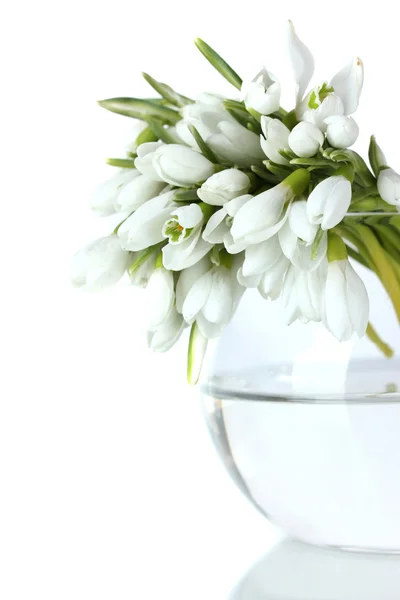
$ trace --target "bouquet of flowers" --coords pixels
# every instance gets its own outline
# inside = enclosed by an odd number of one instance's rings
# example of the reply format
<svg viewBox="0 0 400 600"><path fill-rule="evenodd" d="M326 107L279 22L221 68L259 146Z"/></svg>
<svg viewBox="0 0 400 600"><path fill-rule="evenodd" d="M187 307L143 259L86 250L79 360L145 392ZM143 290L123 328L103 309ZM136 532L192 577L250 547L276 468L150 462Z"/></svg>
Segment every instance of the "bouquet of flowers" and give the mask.
<svg viewBox="0 0 400 600"><path fill-rule="evenodd" d="M146 288L149 309L148 342L151 349L162 352L170 349L189 326L188 379L196 383L208 339L219 336L232 317L246 288L256 288L264 298L282 302L287 323L319 321L340 341L367 334L388 357L393 353L369 323L369 298L364 284L348 257L374 271L386 289L400 318L400 175L391 169L373 136L369 148L369 165L350 148L358 137L359 129L352 115L357 108L363 83L363 64L357 57L331 79L308 89L314 70L314 59L289 22L289 50L297 89L295 109L286 112L280 105L281 87L277 78L264 68L250 81L244 81L204 40L196 39L196 46L214 68L240 92L235 100L204 92L194 101L144 73L145 79L160 97L148 99L119 97L98 102L107 110L142 121L141 130L125 158L109 158L107 162L117 168L114 176L97 188L91 207L102 215L121 214L121 222L110 235L90 243L75 256L72 263L73 285L89 290L99 290L117 283L126 271L134 285Z"/></svg>

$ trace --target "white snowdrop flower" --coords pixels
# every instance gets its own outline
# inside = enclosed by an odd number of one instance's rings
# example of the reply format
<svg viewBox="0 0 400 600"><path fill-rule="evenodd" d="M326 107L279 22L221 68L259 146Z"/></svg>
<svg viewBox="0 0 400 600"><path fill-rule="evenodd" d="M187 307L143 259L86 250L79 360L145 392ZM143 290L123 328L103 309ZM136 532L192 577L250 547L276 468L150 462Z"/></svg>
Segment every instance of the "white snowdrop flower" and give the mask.
<svg viewBox="0 0 400 600"><path fill-rule="evenodd" d="M154 167L153 162L156 150L162 147L164 145L160 142L148 142L140 145L137 149L137 157L134 162L135 166L138 171L152 180L164 182L164 181L158 174Z"/></svg>
<svg viewBox="0 0 400 600"><path fill-rule="evenodd" d="M280 120L265 116L261 116L261 122L262 134L260 137L260 141L261 147L266 156L275 163L285 165L289 162L279 154L279 150L287 150L289 147L289 139L290 131Z"/></svg>
<svg viewBox="0 0 400 600"><path fill-rule="evenodd" d="M237 268L234 264L230 269L220 264L220 266L213 266L203 274L194 280L193 275L183 271L179 277L187 277L194 281L193 285L187 290L188 286L184 284L187 291L182 307L183 316L186 322L190 324L196 321L203 336L209 339L218 337L224 328L231 319L237 306L238 300L243 292L238 285L236 277Z"/></svg>
<svg viewBox="0 0 400 600"><path fill-rule="evenodd" d="M139 251L162 241L164 238L162 231L165 222L171 213L171 211L176 204L173 200L175 192L170 191L148 201L137 209L118 229L118 236L124 249L132 251Z"/></svg>
<svg viewBox="0 0 400 600"><path fill-rule="evenodd" d="M241 98L244 102L247 109L256 111L262 115L268 115L279 110L280 104L281 87L275 76L264 68L250 81L243 83L241 91Z"/></svg>
<svg viewBox="0 0 400 600"><path fill-rule="evenodd" d="M325 119L325 123L327 126L326 133L327 139L330 145L335 148L347 148L353 145L357 140L359 133L359 127L353 118L342 115L334 115Z"/></svg>
<svg viewBox="0 0 400 600"><path fill-rule="evenodd" d="M395 206L400 207L400 175L395 171L391 168L386 168L381 170L378 177L378 190L381 197L388 203Z"/></svg>
<svg viewBox="0 0 400 600"><path fill-rule="evenodd" d="M240 196L224 204L221 209L212 214L207 223L203 232L203 239L211 244L224 244L227 251L231 254L236 254L241 252L245 249L246 244L235 243L230 232L234 216L235 216L240 208L249 200L254 197L251 195L246 195Z"/></svg>
<svg viewBox="0 0 400 600"><path fill-rule="evenodd" d="M322 298L326 277L327 263L326 259L316 270L307 272L300 269L293 265L289 266L284 282L281 295L282 305L284 313L285 321L289 325L298 320L304 324L310 321L321 322L321 306Z"/></svg>
<svg viewBox="0 0 400 600"><path fill-rule="evenodd" d="M260 163L265 156L260 146L260 141L258 135L250 131L235 121L221 121L218 125L218 133L214 133L207 141L210 147L221 161L236 165L239 167L249 167L252 165Z"/></svg>
<svg viewBox="0 0 400 600"><path fill-rule="evenodd" d="M231 231L232 237L236 243L244 242L250 245L264 241L270 238L281 229L287 218L288 214L287 207L294 198L301 195L309 183L310 175L308 171L304 169L299 169L294 172L278 185L256 196L245 203L239 210L233 220Z"/></svg>
<svg viewBox="0 0 400 600"><path fill-rule="evenodd" d="M165 319L158 327L147 332L147 340L149 348L157 352L165 352L172 348L179 339L186 325L181 314L179 314L173 305Z"/></svg>
<svg viewBox="0 0 400 600"><path fill-rule="evenodd" d="M225 109L223 105L224 97L211 94L204 93L200 95L195 103L184 106L181 110L182 118L176 125L176 131L184 143L198 149L198 145L189 129L189 125L194 125L204 141L208 141L211 135L219 133L218 126L221 121L234 121L233 117Z"/></svg>
<svg viewBox="0 0 400 600"><path fill-rule="evenodd" d="M220 206L236 197L242 196L247 193L251 185L249 177L244 173L237 169L231 168L222 171L213 175L204 182L198 191L197 194L202 201L211 205Z"/></svg>
<svg viewBox="0 0 400 600"><path fill-rule="evenodd" d="M298 37L291 21L289 21L288 36L288 49L297 88L296 99L297 104L300 103L312 78L314 71L314 59L310 51Z"/></svg>
<svg viewBox="0 0 400 600"><path fill-rule="evenodd" d="M122 249L120 241L115 234L95 240L83 248L73 257L71 267L71 279L74 287L82 288L86 291L100 291L109 287L117 283L124 274L128 265L129 257L129 253Z"/></svg>
<svg viewBox="0 0 400 600"><path fill-rule="evenodd" d="M193 185L204 181L214 174L215 168L213 164L199 152L186 146L175 144L168 144L160 146L155 152L153 159L153 165L159 177L171 185L183 187L189 187Z"/></svg>
<svg viewBox="0 0 400 600"><path fill-rule="evenodd" d="M353 114L357 109L363 85L364 77L364 69L362 61L359 57L354 57L344 68L335 75L331 81L331 86L334 88L335 94L341 98L344 108L344 114L347 115Z"/></svg>
<svg viewBox="0 0 400 600"><path fill-rule="evenodd" d="M201 234L204 221L204 214L199 205L194 203L188 206L183 206L175 209L170 213L170 218L165 221L162 230L162 235L170 241L163 249L163 263L166 268L172 271L178 271L188 268L197 262L202 258L212 249L212 245L203 239L202 240Z"/></svg>
<svg viewBox="0 0 400 600"><path fill-rule="evenodd" d="M116 212L116 203L119 196L127 185L134 182L141 174L136 169L122 168L116 171L112 177L97 186L93 194L91 201L91 209L102 216L108 216Z"/></svg>
<svg viewBox="0 0 400 600"><path fill-rule="evenodd" d="M132 253L129 268L129 274L131 283L135 286L143 288L147 287L149 280L155 269L156 259L156 252L151 249L146 249L140 252Z"/></svg>
<svg viewBox="0 0 400 600"><path fill-rule="evenodd" d="M339 96L338 96L333 93L329 93L325 96L319 92L313 101L309 100L308 109L303 113L302 120L313 124L323 132L325 132L327 128L326 118L338 115L343 115L344 111L343 103ZM319 97L325 98L320 102Z"/></svg>
<svg viewBox="0 0 400 600"><path fill-rule="evenodd" d="M342 175L329 177L318 184L311 193L307 202L307 210L309 219L312 224L320 224L322 229L326 230L334 227L340 223L346 214L351 202L352 190L350 182Z"/></svg>
<svg viewBox="0 0 400 600"><path fill-rule="evenodd" d="M314 124L303 121L296 125L290 133L288 140L288 144L290 148L297 156L307 158L314 156L320 149L324 142L324 134Z"/></svg>
<svg viewBox="0 0 400 600"><path fill-rule="evenodd" d="M162 266L156 266L149 280L146 290L146 308L148 329L151 330L157 329L166 319L170 311L174 304L175 299L174 282L173 273Z"/></svg>
<svg viewBox="0 0 400 600"><path fill-rule="evenodd" d="M125 212L137 210L140 206L149 200L159 195L164 190L166 186L165 182L156 181L149 178L145 175L139 174L139 176L135 178L127 184L124 187L117 197L114 204L115 208L117 212Z"/></svg>
<svg viewBox="0 0 400 600"><path fill-rule="evenodd" d="M326 328L340 341L347 341L356 333L360 338L364 335L368 324L369 316L369 300L367 291L363 282L353 268L348 259L345 244L339 236L330 233L328 245L328 260L327 275L323 293L321 306L322 320Z"/></svg>

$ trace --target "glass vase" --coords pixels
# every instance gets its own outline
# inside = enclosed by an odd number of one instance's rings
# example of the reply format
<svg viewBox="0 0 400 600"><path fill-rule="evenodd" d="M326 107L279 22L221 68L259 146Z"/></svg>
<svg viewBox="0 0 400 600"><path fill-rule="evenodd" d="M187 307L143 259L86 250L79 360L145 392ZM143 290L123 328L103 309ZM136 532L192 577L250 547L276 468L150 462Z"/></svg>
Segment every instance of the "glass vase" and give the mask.
<svg viewBox="0 0 400 600"><path fill-rule="evenodd" d="M210 348L200 384L205 417L214 442L227 469L236 483L258 510L290 536L316 545L375 552L400 552L400 328L389 299L375 275L361 267L357 269L366 283L371 303L371 324L395 353L389 360L367 336L340 343L320 324L295 322L291 327L284 324L279 302L267 302L254 290L246 292L233 319L221 337Z"/></svg>

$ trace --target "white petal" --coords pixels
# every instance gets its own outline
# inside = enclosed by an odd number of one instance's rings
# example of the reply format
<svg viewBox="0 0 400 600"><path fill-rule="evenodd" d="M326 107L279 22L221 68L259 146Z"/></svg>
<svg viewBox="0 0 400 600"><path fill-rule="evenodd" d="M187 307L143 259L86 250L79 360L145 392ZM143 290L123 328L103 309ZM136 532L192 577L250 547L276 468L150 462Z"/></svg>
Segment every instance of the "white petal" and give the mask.
<svg viewBox="0 0 400 600"><path fill-rule="evenodd" d="M364 283L348 261L346 268L346 284L347 282L346 296L348 309L352 325L358 336L361 337L365 334L369 319L369 297Z"/></svg>
<svg viewBox="0 0 400 600"><path fill-rule="evenodd" d="M189 324L193 323L205 304L211 290L212 280L211 272L208 271L198 279L190 289L184 301L182 308L182 313L185 320Z"/></svg>
<svg viewBox="0 0 400 600"><path fill-rule="evenodd" d="M179 224L184 228L193 228L202 222L203 218L203 214L201 209L198 204L194 203L187 206L184 206L176 209L170 214L177 216Z"/></svg>
<svg viewBox="0 0 400 600"><path fill-rule="evenodd" d="M90 292L100 291L116 284L124 274L128 264L129 258L129 253L124 251L121 247L120 241L116 235L111 235L106 237L93 241L75 255L72 260L70 270L72 283L74 287L78 287Z"/></svg>
<svg viewBox="0 0 400 600"><path fill-rule="evenodd" d="M249 276L245 276L244 277L242 268L240 268L237 273L237 277L238 283L242 286L246 288L256 288L260 285L261 275L259 274Z"/></svg>
<svg viewBox="0 0 400 600"><path fill-rule="evenodd" d="M157 352L166 352L177 342L180 337L185 326L185 323L181 315L178 314L176 310L172 307L167 319L154 331L149 331L147 334L147 339L149 348Z"/></svg>
<svg viewBox="0 0 400 600"><path fill-rule="evenodd" d="M245 252L245 258L242 269L242 272L245 277L258 274L262 274L273 266L282 254L280 243L277 234L275 236L259 244L248 246Z"/></svg>
<svg viewBox="0 0 400 600"><path fill-rule="evenodd" d="M120 169L109 179L97 186L93 194L91 201L91 208L96 212L102 216L107 216L113 214L115 211L114 203L118 196L128 184L141 175L136 169L123 169Z"/></svg>
<svg viewBox="0 0 400 600"><path fill-rule="evenodd" d="M292 203L288 221L291 229L296 236L302 240L308 245L312 244L315 238L318 228L318 226L310 222L307 211L307 201L303 200L300 200Z"/></svg>
<svg viewBox="0 0 400 600"><path fill-rule="evenodd" d="M352 336L353 330L346 299L347 285L345 275L345 265L347 261L336 261L329 263L328 270L327 279L323 296L323 321L328 330L340 341L347 341Z"/></svg>
<svg viewBox="0 0 400 600"><path fill-rule="evenodd" d="M200 331L203 336L208 339L213 339L218 338L221 334L226 325L225 323L212 323L205 318L203 314L200 313L197 318L196 321Z"/></svg>
<svg viewBox="0 0 400 600"><path fill-rule="evenodd" d="M233 306L231 275L229 270L224 267L218 267L213 269L212 276L212 283L209 295L202 309L202 313L207 320L213 323L227 323L231 317Z"/></svg>
<svg viewBox="0 0 400 600"><path fill-rule="evenodd" d="M349 115L355 112L358 106L359 100L363 85L364 77L364 71L363 64L360 58L354 57L351 62L347 65L338 73L334 76L331 82L335 92L341 99L344 105L344 110L346 115Z"/></svg>
<svg viewBox="0 0 400 600"><path fill-rule="evenodd" d="M314 72L314 59L310 51L298 37L291 21L289 21L289 52L295 79L297 86L297 104L301 101Z"/></svg>
<svg viewBox="0 0 400 600"><path fill-rule="evenodd" d="M253 197L253 196L249 194L245 194L245 195L240 196L226 203L224 207L228 215L232 217L236 216L237 213L244 204Z"/></svg>
<svg viewBox="0 0 400 600"><path fill-rule="evenodd" d="M175 296L174 289L174 281L172 272L168 271L162 267L156 269L151 276L147 286L146 309L148 316L147 321L149 330L153 330L160 326L167 317L173 305Z"/></svg>
<svg viewBox="0 0 400 600"><path fill-rule="evenodd" d="M225 210L221 209L213 214L209 219L205 228L202 235L203 239L208 242L212 244L223 243L224 237L231 230L228 226L225 221L227 215Z"/></svg>
<svg viewBox="0 0 400 600"><path fill-rule="evenodd" d="M277 291L281 289L285 274L290 264L289 261L283 254L278 261L267 271L261 277L258 289L261 295L265 298L271 298L277 294Z"/></svg>
<svg viewBox="0 0 400 600"><path fill-rule="evenodd" d="M159 195L165 187L165 183L163 182L155 181L145 176L138 173L139 176L134 179L123 187L116 199L114 204L115 208L118 212L133 211L149 200Z"/></svg>
<svg viewBox="0 0 400 600"><path fill-rule="evenodd" d="M186 298L193 285L206 273L210 270L211 264L208 258L205 257L191 267L183 270L180 274L176 288L176 307L179 313L183 313L183 305Z"/></svg>

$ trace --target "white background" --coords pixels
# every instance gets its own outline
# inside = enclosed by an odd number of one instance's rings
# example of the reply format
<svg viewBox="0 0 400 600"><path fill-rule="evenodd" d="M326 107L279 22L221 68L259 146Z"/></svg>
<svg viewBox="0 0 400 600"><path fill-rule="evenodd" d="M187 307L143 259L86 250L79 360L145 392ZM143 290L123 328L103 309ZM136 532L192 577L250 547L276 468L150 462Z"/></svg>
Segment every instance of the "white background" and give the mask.
<svg viewBox="0 0 400 600"><path fill-rule="evenodd" d="M103 158L121 155L130 137L132 122L99 109L94 100L114 96L150 94L139 73L142 69L191 96L205 89L228 94L232 91L198 53L191 41L198 34L216 48L242 74L250 74L263 64L287 81L288 68L283 55L286 20L292 18L300 35L316 54L318 79L329 78L356 52L367 65L363 101L357 117L362 133L359 146L365 154L370 133L376 133L394 168L400 167L397 155L399 79L398 20L387 0L367 8L363 2L326 2L238 3L210 0L189 3L182 0L50 2L38 0L9 3L2 9L0 30L1 62L1 251L2 277L0 415L0 599L151 600L158 598L223 600L244 569L273 542L277 533L240 496L217 460L203 425L196 391L185 386L185 342L167 356L153 356L146 351L141 313L144 296L124 282L114 291L94 297L71 290L67 275L70 256L89 240L110 232L111 224L90 215L87 202L94 185L109 173Z"/></svg>

